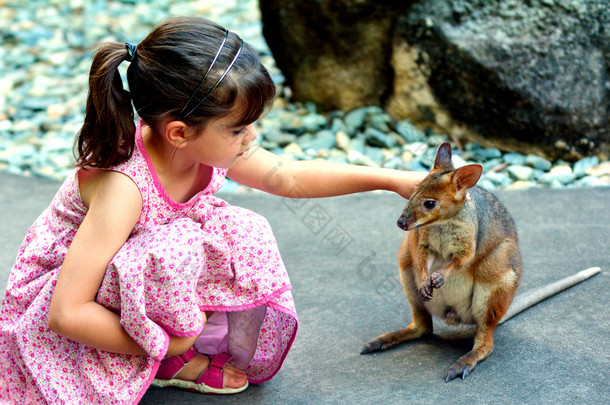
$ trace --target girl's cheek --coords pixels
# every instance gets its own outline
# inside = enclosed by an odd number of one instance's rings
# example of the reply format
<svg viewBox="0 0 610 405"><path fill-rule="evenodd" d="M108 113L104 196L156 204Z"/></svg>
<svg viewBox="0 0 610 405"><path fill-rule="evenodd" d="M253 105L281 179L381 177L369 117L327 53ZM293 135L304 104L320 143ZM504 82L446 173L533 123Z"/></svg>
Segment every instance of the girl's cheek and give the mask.
<svg viewBox="0 0 610 405"><path fill-rule="evenodd" d="M238 146L242 143L243 137L233 135L229 140L229 144L232 146Z"/></svg>

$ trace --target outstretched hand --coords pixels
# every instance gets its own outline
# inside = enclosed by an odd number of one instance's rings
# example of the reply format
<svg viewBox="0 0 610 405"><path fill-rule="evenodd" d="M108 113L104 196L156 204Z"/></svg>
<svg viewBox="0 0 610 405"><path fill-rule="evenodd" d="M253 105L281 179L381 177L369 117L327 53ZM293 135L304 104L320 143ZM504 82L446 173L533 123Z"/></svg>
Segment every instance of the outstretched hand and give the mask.
<svg viewBox="0 0 610 405"><path fill-rule="evenodd" d="M405 199L410 199L413 192L418 187L421 182L428 174L427 172L406 171L404 172L400 172L402 177L398 183L397 189L395 191ZM466 201L471 201L471 197L469 192L467 192L466 197Z"/></svg>
<svg viewBox="0 0 610 405"><path fill-rule="evenodd" d="M395 192L406 199L410 199L413 192L421 182L428 174L427 172L409 171L399 171L401 177L398 182Z"/></svg>

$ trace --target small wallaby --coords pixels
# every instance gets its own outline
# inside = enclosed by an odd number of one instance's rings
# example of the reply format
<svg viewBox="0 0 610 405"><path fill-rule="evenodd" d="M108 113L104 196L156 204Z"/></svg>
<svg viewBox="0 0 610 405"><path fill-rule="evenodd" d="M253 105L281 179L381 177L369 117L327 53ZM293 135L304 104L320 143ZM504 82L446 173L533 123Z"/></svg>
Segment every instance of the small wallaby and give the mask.
<svg viewBox="0 0 610 405"><path fill-rule="evenodd" d="M459 375L463 379L492 352L494 330L509 308L520 280L522 268L515 224L507 210L494 195L475 185L482 174L482 166L473 164L454 169L451 159L451 147L447 142L438 148L433 169L417 187L398 221L398 226L407 232L398 253L401 284L412 308L412 321L406 328L381 335L364 346L363 354L387 349L402 342L415 339L433 332L432 316L440 317L450 324L476 324L477 329L472 350L461 357L449 368L445 378L446 383Z"/></svg>

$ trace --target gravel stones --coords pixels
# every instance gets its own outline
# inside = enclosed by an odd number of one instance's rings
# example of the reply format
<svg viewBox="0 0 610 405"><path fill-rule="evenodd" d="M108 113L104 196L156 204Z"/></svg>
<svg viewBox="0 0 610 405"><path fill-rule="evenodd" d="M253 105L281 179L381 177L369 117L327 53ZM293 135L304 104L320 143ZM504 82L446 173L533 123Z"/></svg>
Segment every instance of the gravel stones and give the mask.
<svg viewBox="0 0 610 405"><path fill-rule="evenodd" d="M347 113L339 111L322 113L312 104L289 103L290 90L282 87L283 76L276 66L263 38L258 2L254 0L137 1L31 0L26 8L17 0L0 1L0 32L3 42L0 54L0 170L24 176L38 176L62 181L70 172L74 160L72 149L74 137L82 125L92 51L103 41L138 43L158 22L174 15L197 15L207 17L237 32L258 50L278 87L278 98L273 109L257 123L259 146L277 153L298 160L322 159L330 161L403 170L427 171L431 168L437 146L443 142L452 140L446 135L426 132L415 127L407 120L395 121L378 106L361 107ZM484 147L476 143L460 145L453 143L455 167L470 163L483 164L484 172L479 184L488 189L543 187L590 187L610 185L610 162L600 162L597 157L587 157L573 164ZM246 190L229 181L223 192L238 192Z"/></svg>

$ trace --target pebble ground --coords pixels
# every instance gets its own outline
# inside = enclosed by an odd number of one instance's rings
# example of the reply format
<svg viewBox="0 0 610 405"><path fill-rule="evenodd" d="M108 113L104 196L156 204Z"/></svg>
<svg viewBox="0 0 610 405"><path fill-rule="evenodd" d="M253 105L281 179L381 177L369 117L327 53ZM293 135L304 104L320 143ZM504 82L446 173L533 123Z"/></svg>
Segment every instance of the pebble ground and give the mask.
<svg viewBox="0 0 610 405"><path fill-rule="evenodd" d="M283 76L277 68L263 37L257 0L154 0L150 1L62 0L0 0L0 34L2 38L0 73L0 171L26 176L37 176L61 181L70 173L74 159L72 152L74 136L82 124L87 90L87 77L93 51L101 43L107 41L138 43L159 22L171 16L192 15L207 17L236 32L259 51L279 90L274 109L257 123L260 147L296 159L321 159L362 165L410 170L429 171L436 148L443 141L453 141L447 135L423 132L406 121L395 121L378 107L365 107L349 112L320 113L313 104L289 103L289 89L283 86ZM540 157L487 148L475 143L454 144L454 164L459 165L474 162L484 165L484 174L479 184L490 190L541 187L553 188L610 186L610 163L591 156L574 163L560 161L552 162ZM229 181L222 191L229 192L251 191Z"/></svg>

